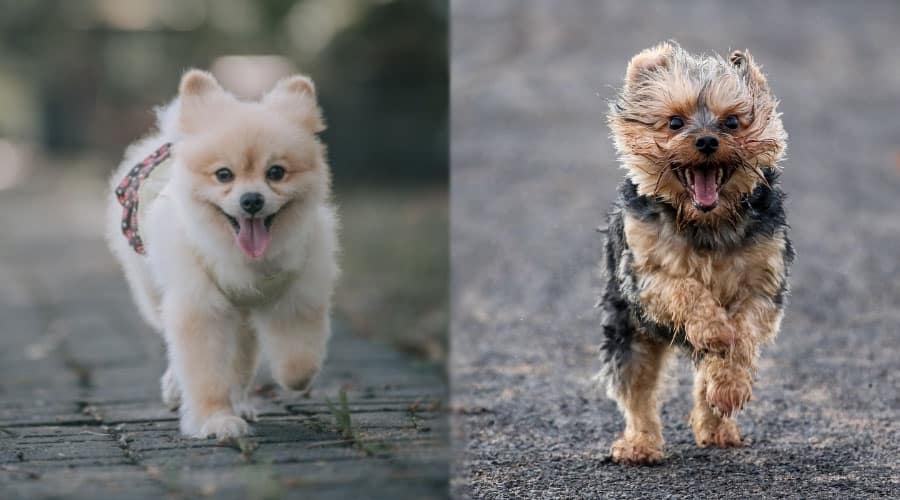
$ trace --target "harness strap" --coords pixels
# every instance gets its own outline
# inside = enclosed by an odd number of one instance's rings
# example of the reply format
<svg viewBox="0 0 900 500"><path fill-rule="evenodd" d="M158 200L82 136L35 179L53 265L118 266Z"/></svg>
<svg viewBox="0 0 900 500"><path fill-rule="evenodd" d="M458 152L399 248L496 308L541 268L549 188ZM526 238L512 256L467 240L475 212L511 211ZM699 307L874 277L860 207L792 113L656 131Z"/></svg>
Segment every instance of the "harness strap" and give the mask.
<svg viewBox="0 0 900 500"><path fill-rule="evenodd" d="M171 155L171 143L166 143L131 169L122 180L115 190L116 197L123 207L121 227L122 233L137 254L145 254L144 244L139 232L139 216L140 192L141 184L148 178L155 168L168 160Z"/></svg>

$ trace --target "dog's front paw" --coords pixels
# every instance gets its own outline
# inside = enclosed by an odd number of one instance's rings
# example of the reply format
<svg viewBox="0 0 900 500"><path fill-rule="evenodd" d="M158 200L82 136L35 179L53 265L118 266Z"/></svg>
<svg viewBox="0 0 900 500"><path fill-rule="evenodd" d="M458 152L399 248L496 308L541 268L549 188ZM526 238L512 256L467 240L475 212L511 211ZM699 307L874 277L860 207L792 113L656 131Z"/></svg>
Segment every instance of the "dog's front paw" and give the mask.
<svg viewBox="0 0 900 500"><path fill-rule="evenodd" d="M688 323L685 327L685 333L688 341L697 351L704 351L715 354L725 354L732 350L737 342L737 337L735 329L729 322L727 318L724 313L708 318Z"/></svg>
<svg viewBox="0 0 900 500"><path fill-rule="evenodd" d="M624 436L615 441L611 447L611 455L612 461L620 464L637 465L645 465L658 463L662 461L664 457L661 440L652 439L648 435L640 434L636 436Z"/></svg>
<svg viewBox="0 0 900 500"><path fill-rule="evenodd" d="M245 400L236 401L233 405L236 414L248 421L252 422L256 422L258 418L257 410L250 399L243 399Z"/></svg>
<svg viewBox="0 0 900 500"><path fill-rule="evenodd" d="M299 354L292 358L283 360L274 371L274 375L276 380L280 386L286 389L297 391L304 391L308 389L320 369L321 360L317 356L307 353Z"/></svg>
<svg viewBox="0 0 900 500"><path fill-rule="evenodd" d="M248 423L243 419L234 415L220 413L212 416L204 421L199 431L194 437L203 439L214 436L220 441L244 436L250 434L250 429Z"/></svg>
<svg viewBox="0 0 900 500"><path fill-rule="evenodd" d="M169 367L162 376L160 381L161 389L161 398L166 407L173 411L178 409L181 403L181 393L176 379L171 367Z"/></svg>
<svg viewBox="0 0 900 500"><path fill-rule="evenodd" d="M740 375L724 377L722 376L716 377L712 377L707 381L706 396L706 402L717 415L725 417L729 417L733 415L743 408L746 403L749 402L752 396L752 384L749 375L739 374Z"/></svg>
<svg viewBox="0 0 900 500"><path fill-rule="evenodd" d="M696 416L692 415L691 422L692 427L695 437L696 444L700 447L720 447L720 448L744 446L737 424L733 419L729 419L718 417L712 417L707 414L706 415Z"/></svg>

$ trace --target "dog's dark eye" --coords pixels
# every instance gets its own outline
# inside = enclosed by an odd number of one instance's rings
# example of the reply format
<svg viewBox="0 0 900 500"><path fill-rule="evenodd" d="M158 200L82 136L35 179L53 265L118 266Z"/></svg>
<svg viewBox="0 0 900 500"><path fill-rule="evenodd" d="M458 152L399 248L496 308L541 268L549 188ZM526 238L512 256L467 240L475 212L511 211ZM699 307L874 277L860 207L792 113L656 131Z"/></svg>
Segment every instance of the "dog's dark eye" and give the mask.
<svg viewBox="0 0 900 500"><path fill-rule="evenodd" d="M730 115L726 118L725 122L725 126L730 129L735 130L739 127L740 123L739 124L739 119L734 115Z"/></svg>
<svg viewBox="0 0 900 500"><path fill-rule="evenodd" d="M674 116L670 118L668 126L672 130L678 130L684 126L684 122L682 118L678 116Z"/></svg>
<svg viewBox="0 0 900 500"><path fill-rule="evenodd" d="M220 168L214 174L217 180L222 183L226 183L231 182L234 178L234 174L230 169L226 168Z"/></svg>
<svg viewBox="0 0 900 500"><path fill-rule="evenodd" d="M279 181L283 179L285 175L285 170L283 166L277 165L273 165L267 170L266 176L269 180L274 181Z"/></svg>

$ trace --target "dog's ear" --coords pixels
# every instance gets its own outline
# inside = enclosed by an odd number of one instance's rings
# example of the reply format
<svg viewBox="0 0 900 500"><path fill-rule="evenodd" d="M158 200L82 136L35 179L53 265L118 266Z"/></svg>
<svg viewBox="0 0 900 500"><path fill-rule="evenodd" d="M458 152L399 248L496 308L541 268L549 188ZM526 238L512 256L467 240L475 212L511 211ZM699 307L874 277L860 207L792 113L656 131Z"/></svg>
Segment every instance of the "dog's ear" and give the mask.
<svg viewBox="0 0 900 500"><path fill-rule="evenodd" d="M745 50L736 50L729 57L730 62L747 81L749 83L756 86L761 90L768 91L768 86L767 81L759 66L754 61L749 51Z"/></svg>
<svg viewBox="0 0 900 500"><path fill-rule="evenodd" d="M313 133L318 133L325 130L325 125L318 105L314 83L309 77L302 75L295 75L281 80L275 86L262 100L263 104L271 107L282 113L286 113L291 120L301 127Z"/></svg>
<svg viewBox="0 0 900 500"><path fill-rule="evenodd" d="M179 87L179 99L178 130L184 133L190 133L200 130L204 123L208 123L207 111L213 111L234 98L224 90L210 72L190 68L182 77Z"/></svg>
<svg viewBox="0 0 900 500"><path fill-rule="evenodd" d="M674 46L670 42L665 42L653 47L645 50L639 53L632 58L628 65L626 73L626 89L632 89L654 72L659 69L668 67L675 50Z"/></svg>
<svg viewBox="0 0 900 500"><path fill-rule="evenodd" d="M197 97L209 94L214 92L223 90L211 73L196 69L189 69L182 77L179 87L179 94L183 97L189 96L192 97Z"/></svg>

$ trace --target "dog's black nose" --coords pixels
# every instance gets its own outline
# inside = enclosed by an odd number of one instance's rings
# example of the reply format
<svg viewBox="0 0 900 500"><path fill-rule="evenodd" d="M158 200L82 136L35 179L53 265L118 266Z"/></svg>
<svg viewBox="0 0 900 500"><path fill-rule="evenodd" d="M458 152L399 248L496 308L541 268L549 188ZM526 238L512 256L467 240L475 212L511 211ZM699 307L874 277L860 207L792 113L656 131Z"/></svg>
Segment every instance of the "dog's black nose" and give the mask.
<svg viewBox="0 0 900 500"><path fill-rule="evenodd" d="M265 201L262 194L255 192L243 194L240 199L240 204L243 210L252 215L257 213L263 208Z"/></svg>
<svg viewBox="0 0 900 500"><path fill-rule="evenodd" d="M695 143L695 147L702 153L708 155L714 153L718 149L719 143L717 138L713 136L702 136L697 139Z"/></svg>

